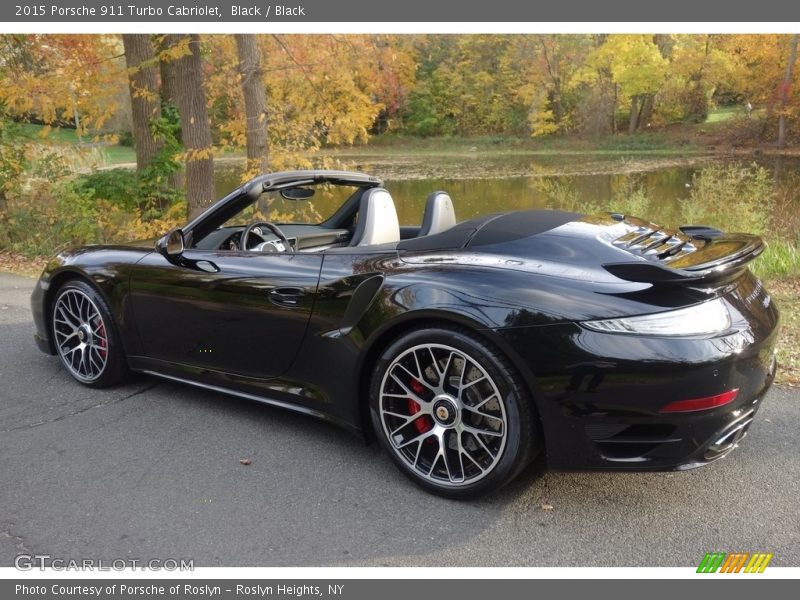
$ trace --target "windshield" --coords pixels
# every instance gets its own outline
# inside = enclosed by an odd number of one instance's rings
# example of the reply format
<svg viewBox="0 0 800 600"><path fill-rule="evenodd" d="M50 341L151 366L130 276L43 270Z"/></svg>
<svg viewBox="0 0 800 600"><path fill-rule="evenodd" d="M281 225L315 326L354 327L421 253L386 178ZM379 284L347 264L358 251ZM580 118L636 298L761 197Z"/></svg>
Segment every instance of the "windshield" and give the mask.
<svg viewBox="0 0 800 600"><path fill-rule="evenodd" d="M254 221L267 221L279 224L318 224L326 220L358 189L352 186L330 185L317 185L293 189L313 191L313 195L305 199L288 199L281 195L281 191L272 191L263 193L252 203L224 223L223 227L244 226ZM293 195L289 191L285 195Z"/></svg>

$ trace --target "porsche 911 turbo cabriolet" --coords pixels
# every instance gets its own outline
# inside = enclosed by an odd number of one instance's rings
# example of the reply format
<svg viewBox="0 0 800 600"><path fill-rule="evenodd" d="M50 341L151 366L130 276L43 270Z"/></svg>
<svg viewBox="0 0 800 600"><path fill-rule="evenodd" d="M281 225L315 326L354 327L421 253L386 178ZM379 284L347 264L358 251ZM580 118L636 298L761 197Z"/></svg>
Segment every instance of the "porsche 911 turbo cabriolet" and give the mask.
<svg viewBox="0 0 800 600"><path fill-rule="evenodd" d="M241 186L185 225L154 243L82 247L62 252L48 263L31 297L37 342L42 351L57 356L70 375L85 386L104 387L120 382L131 370L271 404L323 418L367 439L377 438L401 471L422 487L447 497L470 498L508 483L541 454L550 468L666 470L691 468L723 458L743 439L774 377L778 311L762 284L747 268L765 247L759 237L694 226L670 230L633 216L611 213L590 215L546 210L503 212L457 222L454 204L446 192L430 193L419 226L401 226L392 197L377 177L342 171L296 171L262 175Z"/></svg>

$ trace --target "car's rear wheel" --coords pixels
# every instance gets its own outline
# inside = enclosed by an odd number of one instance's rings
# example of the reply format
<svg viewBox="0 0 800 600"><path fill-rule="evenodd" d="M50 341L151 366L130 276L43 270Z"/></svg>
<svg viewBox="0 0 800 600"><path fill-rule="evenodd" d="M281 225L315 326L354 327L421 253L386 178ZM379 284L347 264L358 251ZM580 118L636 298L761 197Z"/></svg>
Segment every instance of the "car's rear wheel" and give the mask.
<svg viewBox="0 0 800 600"><path fill-rule="evenodd" d="M522 380L507 358L476 334L459 328L428 328L414 331L399 338L386 349L378 360L370 391L370 411L374 427L382 444L402 471L419 485L435 493L452 498L469 498L499 487L509 482L533 459L537 445L533 403Z"/></svg>
<svg viewBox="0 0 800 600"><path fill-rule="evenodd" d="M91 387L106 387L121 381L128 372L123 348L109 309L104 299L92 286L82 280L71 280L59 289L52 305L51 321L53 338L59 358L72 377L81 383Z"/></svg>

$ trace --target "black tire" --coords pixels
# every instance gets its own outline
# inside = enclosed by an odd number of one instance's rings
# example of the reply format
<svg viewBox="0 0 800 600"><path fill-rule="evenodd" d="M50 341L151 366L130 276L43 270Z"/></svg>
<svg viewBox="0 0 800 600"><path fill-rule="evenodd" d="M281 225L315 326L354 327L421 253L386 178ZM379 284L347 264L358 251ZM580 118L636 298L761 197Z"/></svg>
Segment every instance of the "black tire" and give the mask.
<svg viewBox="0 0 800 600"><path fill-rule="evenodd" d="M403 335L390 344L377 360L370 385L369 400L371 421L382 446L402 472L422 488L441 496L456 499L469 499L497 489L508 483L533 461L539 450L538 420L532 398L522 378L507 358L486 340L465 328L442 326L418 329ZM439 374L439 392L427 389L436 385L432 373ZM476 403L467 397L471 395L490 398ZM504 433L505 441L496 439L497 431ZM469 373L472 382L462 388ZM404 403L408 405L408 415L403 411ZM426 351L431 357L425 366ZM475 427L476 419L481 422L480 428ZM412 386L421 394L412 393ZM401 383L396 377L408 379Z"/></svg>
<svg viewBox="0 0 800 600"><path fill-rule="evenodd" d="M50 307L50 319L51 333L56 349L56 353L69 374L78 382L91 388L105 388L122 382L129 374L126 357L119 333L111 312L103 296L91 285L81 279L72 279L63 284L56 293ZM71 353L63 348L69 346L74 347L81 343L89 349L84 352L88 356L87 362L89 366L84 374L81 370L82 363L76 356L85 354L80 348ZM73 323L83 323L76 329ZM65 303L70 307L71 311L66 310ZM80 364L76 369L76 359ZM67 337L72 338L63 343Z"/></svg>

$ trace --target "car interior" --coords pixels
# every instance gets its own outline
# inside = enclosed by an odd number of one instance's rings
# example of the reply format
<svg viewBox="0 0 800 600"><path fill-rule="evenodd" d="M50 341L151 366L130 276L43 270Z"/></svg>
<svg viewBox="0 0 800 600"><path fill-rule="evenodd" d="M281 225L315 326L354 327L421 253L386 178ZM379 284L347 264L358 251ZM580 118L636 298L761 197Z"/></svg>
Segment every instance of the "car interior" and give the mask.
<svg viewBox="0 0 800 600"><path fill-rule="evenodd" d="M258 201L250 203L242 210L192 244L195 249L219 251L239 251L243 248L253 252L311 252L330 251L349 252L354 247L379 250L393 249L400 241L439 234L455 226L457 222L452 199L445 191L435 191L427 196L420 226L401 226L393 198L384 187L369 187L356 189L333 214L316 224L284 221L280 212L268 201L259 210ZM279 190L281 207L308 201L315 194L312 185ZM307 204L307 210L295 211L303 218L310 220L315 217L313 204ZM276 212L278 216L273 223L265 216Z"/></svg>

